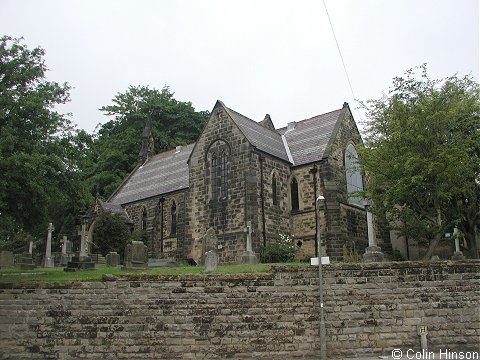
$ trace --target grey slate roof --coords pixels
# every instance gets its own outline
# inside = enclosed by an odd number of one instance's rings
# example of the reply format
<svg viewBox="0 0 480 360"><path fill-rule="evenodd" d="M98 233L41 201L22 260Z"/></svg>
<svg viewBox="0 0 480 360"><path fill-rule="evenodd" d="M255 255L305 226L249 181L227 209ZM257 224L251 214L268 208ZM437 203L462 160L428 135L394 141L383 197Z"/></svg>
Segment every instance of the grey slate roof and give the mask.
<svg viewBox="0 0 480 360"><path fill-rule="evenodd" d="M294 129L290 130L283 128L277 130L279 133L284 135L287 141L295 166L301 165L321 160L326 155L326 151L336 132L336 128L339 126L347 108L337 110L305 120L296 123Z"/></svg>
<svg viewBox="0 0 480 360"><path fill-rule="evenodd" d="M103 202L100 199L99 204L102 208L104 211L108 211L115 214L118 214L124 218L126 222L131 224L133 222L132 221L129 216L125 209L119 204L107 202Z"/></svg>
<svg viewBox="0 0 480 360"><path fill-rule="evenodd" d="M287 153L280 134L267 128L227 107L222 103L228 114L237 125L253 146L260 150L283 160L289 161Z"/></svg>
<svg viewBox="0 0 480 360"><path fill-rule="evenodd" d="M348 108L346 107L296 123L294 129L282 128L274 131L262 125L227 107L221 101L217 103L224 107L231 118L247 138L257 149L288 162L292 163L289 159L289 153L294 166L302 165L317 161L327 156L328 148ZM195 144L191 144L181 148L178 154L175 149L155 155L147 160L143 165L135 168L129 176L110 198L107 202L113 205L125 204L171 192L188 188L189 180L188 159L194 148ZM116 207L114 210L119 211Z"/></svg>
<svg viewBox="0 0 480 360"><path fill-rule="evenodd" d="M189 184L189 178L187 161L194 146L194 143L181 148L180 152L176 153L175 149L155 155L150 158L141 166L135 169L130 176L118 190L110 197L109 202L119 204L124 204L175 191L188 188Z"/></svg>

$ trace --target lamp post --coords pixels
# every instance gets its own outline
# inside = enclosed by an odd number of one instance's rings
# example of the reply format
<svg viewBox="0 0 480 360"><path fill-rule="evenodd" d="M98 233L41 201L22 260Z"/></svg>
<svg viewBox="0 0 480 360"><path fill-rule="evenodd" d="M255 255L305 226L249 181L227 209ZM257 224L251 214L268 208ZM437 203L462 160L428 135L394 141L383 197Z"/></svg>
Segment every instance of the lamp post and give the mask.
<svg viewBox="0 0 480 360"><path fill-rule="evenodd" d="M324 308L323 297L323 276L322 272L321 251L321 245L320 222L320 209L324 206L325 198L320 194L316 200L316 206L317 214L316 212L317 220L317 251L318 255L319 275L319 284L320 306L320 327L319 331L320 339L320 360L326 360L326 334L323 309Z"/></svg>

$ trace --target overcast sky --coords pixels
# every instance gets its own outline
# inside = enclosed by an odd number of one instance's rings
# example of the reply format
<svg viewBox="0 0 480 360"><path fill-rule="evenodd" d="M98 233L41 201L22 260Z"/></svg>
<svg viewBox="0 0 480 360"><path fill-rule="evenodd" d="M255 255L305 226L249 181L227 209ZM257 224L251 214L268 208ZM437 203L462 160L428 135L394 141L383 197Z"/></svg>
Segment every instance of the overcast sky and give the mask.
<svg viewBox="0 0 480 360"><path fill-rule="evenodd" d="M132 85L146 85L158 89L169 85L177 100L190 101L197 110L211 110L218 98L229 107L259 122L269 112L277 129L292 121L297 121L340 108L345 100L349 102L357 121L364 115L355 109L355 99L365 100L380 97L388 91L392 78L415 66L427 62L431 78L441 78L455 74L472 76L479 81L479 0L325 0L326 4L353 88L352 94L322 1L210 0L129 0L0 0L1 9L0 34L24 38L30 48L39 45L46 49L47 78L72 85L71 102L61 110L73 113L72 121L91 133L97 124L109 120L97 109L111 103L112 98Z"/></svg>

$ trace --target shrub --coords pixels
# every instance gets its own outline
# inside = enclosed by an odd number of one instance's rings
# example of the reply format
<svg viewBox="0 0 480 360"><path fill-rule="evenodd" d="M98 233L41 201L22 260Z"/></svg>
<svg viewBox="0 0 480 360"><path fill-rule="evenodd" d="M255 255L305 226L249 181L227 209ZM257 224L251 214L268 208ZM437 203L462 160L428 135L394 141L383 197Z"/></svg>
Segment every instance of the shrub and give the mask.
<svg viewBox="0 0 480 360"><path fill-rule="evenodd" d="M107 212L102 212L96 219L93 234L93 241L98 247L100 252L104 255L111 251L115 251L120 254L121 258L123 258L125 247L130 236L130 230L128 226L120 215Z"/></svg>
<svg viewBox="0 0 480 360"><path fill-rule="evenodd" d="M263 263L267 263L286 262L294 260L294 254L295 248L293 242L293 236L281 234L279 234L279 239L276 241L268 244L261 249L260 256L260 261Z"/></svg>

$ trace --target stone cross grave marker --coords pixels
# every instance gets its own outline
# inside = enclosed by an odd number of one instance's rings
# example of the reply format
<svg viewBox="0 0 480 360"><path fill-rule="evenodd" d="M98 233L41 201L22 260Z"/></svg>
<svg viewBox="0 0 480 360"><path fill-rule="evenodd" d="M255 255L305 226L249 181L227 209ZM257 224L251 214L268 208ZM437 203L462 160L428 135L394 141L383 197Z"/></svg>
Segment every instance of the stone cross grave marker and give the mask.
<svg viewBox="0 0 480 360"><path fill-rule="evenodd" d="M241 263L248 263L252 264L258 262L257 258L255 254L252 250L252 237L253 229L251 221L247 221L247 228L246 226L245 231L247 234L246 249L247 250L242 253L240 257Z"/></svg>
<svg viewBox="0 0 480 360"><path fill-rule="evenodd" d="M373 213L371 211L369 202L365 201L364 203L366 212L367 222L367 226L368 240L369 246L365 249L365 253L363 255L363 260L366 262L378 262L383 261L384 255L381 250L381 248L377 245L376 238Z"/></svg>
<svg viewBox="0 0 480 360"><path fill-rule="evenodd" d="M214 228L209 228L206 233L204 237L205 251L205 271L211 271L217 269L218 265L218 256L217 252L218 246L218 240L216 236Z"/></svg>
<svg viewBox="0 0 480 360"><path fill-rule="evenodd" d="M47 236L46 249L43 265L46 268L54 267L54 261L51 255L51 242L52 232L54 228L53 224L49 223Z"/></svg>

